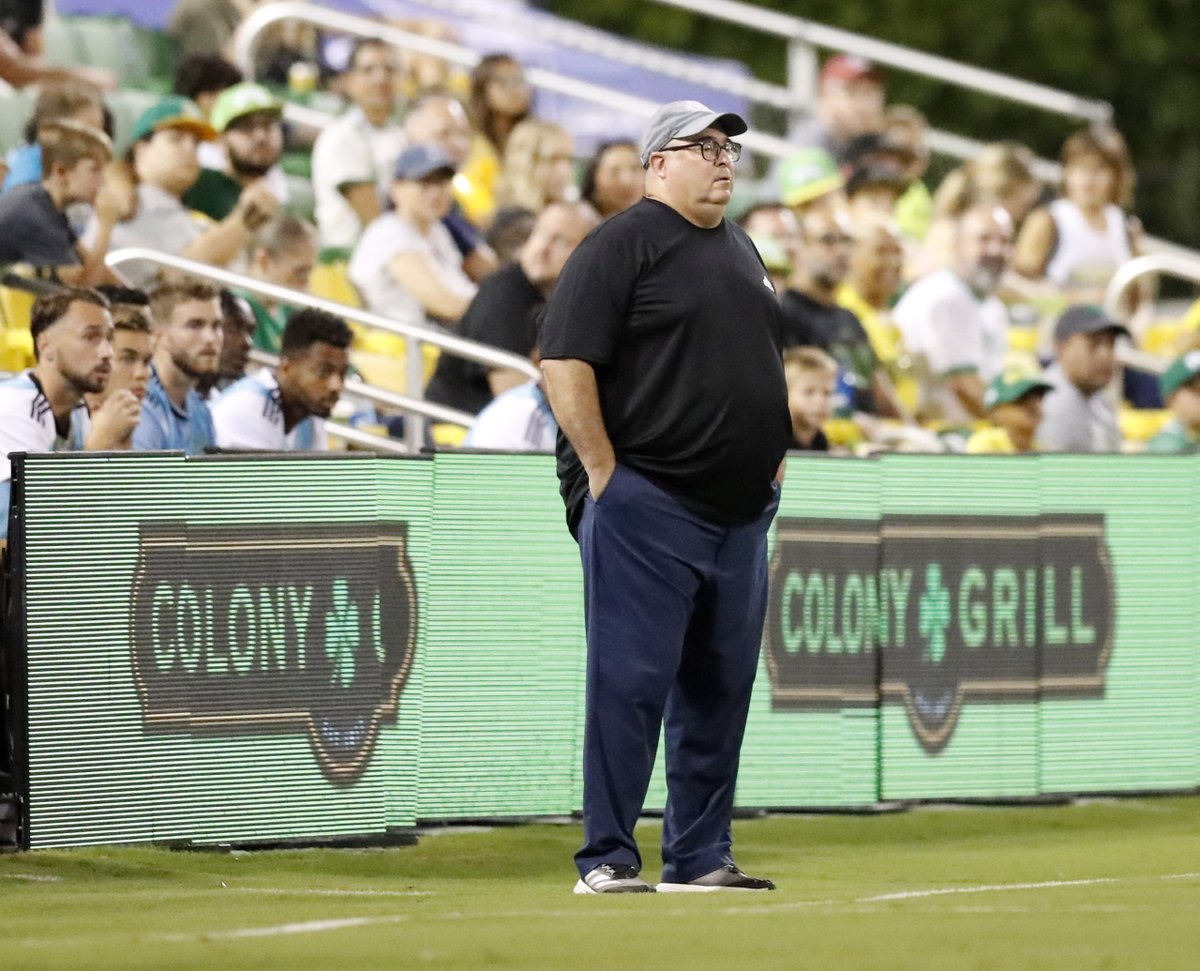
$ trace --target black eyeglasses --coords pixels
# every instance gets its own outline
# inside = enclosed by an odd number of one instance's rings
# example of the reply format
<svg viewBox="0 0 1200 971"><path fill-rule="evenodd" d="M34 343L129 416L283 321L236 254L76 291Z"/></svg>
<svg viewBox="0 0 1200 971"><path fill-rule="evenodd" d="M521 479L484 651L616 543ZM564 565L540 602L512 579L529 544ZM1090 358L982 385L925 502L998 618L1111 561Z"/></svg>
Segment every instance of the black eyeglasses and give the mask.
<svg viewBox="0 0 1200 971"><path fill-rule="evenodd" d="M738 142L730 140L721 143L710 136L700 140L688 142L680 145L664 148L657 151L664 152L680 151L699 146L704 161L716 162L723 150L732 162L738 162L742 151L742 145Z"/></svg>

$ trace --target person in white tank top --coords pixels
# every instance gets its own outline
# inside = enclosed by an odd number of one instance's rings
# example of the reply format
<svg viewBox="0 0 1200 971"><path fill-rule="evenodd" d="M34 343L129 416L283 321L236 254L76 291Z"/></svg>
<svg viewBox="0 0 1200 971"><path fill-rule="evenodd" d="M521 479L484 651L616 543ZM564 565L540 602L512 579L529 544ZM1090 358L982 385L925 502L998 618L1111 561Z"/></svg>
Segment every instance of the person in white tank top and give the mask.
<svg viewBox="0 0 1200 971"><path fill-rule="evenodd" d="M1070 303L1102 304L1106 287L1118 268L1138 253L1139 223L1125 211L1131 200L1134 175L1127 148L1121 136L1113 129L1089 129L1072 135L1063 146L1063 197L1032 213L1018 236L1013 259L1014 270L1032 281L1043 281ZM1141 301L1135 294L1134 305Z"/></svg>

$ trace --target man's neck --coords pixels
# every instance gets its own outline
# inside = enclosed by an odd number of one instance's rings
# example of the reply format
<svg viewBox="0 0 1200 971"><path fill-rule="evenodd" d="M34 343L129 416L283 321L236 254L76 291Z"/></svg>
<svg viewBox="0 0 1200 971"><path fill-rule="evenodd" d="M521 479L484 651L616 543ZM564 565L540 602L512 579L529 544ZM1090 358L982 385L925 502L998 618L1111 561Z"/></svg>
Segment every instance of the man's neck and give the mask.
<svg viewBox="0 0 1200 971"><path fill-rule="evenodd" d="M821 429L815 426L810 426L793 420L792 427L792 432L794 440L803 446L810 446Z"/></svg>
<svg viewBox="0 0 1200 971"><path fill-rule="evenodd" d="M374 105L368 106L359 104L358 106L366 119L373 127L381 128L388 124L392 117L394 108L392 106L380 105Z"/></svg>
<svg viewBox="0 0 1200 971"><path fill-rule="evenodd" d="M41 363L34 369L33 373L48 403L55 418L56 424L61 425L68 420L70 413L84 398L77 387L65 379L57 369L45 363Z"/></svg>
<svg viewBox="0 0 1200 971"><path fill-rule="evenodd" d="M646 198L652 199L674 210L686 220L699 228L706 229L712 229L718 227L723 220L725 207L716 205L699 207L687 205L678 200L673 200L661 195L647 193Z"/></svg>
<svg viewBox="0 0 1200 971"><path fill-rule="evenodd" d="M184 409L188 392L196 387L197 380L177 367L169 355L164 352L159 352L154 355L153 363L159 379L170 401L179 409Z"/></svg>
<svg viewBox="0 0 1200 971"><path fill-rule="evenodd" d="M301 403L289 394L285 385L279 385L279 398L281 411L284 419L284 428L285 434L289 434L299 423L310 415Z"/></svg>
<svg viewBox="0 0 1200 971"><path fill-rule="evenodd" d="M869 306L876 310L883 310L887 308L888 300L891 293L873 288L869 285L861 286L850 280L847 285L851 291Z"/></svg>

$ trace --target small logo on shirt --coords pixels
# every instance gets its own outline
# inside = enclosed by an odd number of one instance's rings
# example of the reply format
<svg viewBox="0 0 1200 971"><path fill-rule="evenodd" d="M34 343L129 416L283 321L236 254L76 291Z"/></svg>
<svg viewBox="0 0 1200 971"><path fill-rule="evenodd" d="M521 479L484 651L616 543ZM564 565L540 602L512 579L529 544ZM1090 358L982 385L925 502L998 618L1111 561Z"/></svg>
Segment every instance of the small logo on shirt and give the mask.
<svg viewBox="0 0 1200 971"><path fill-rule="evenodd" d="M763 275L762 282L766 288L770 290L773 293L777 292L770 280L768 275Z"/></svg>

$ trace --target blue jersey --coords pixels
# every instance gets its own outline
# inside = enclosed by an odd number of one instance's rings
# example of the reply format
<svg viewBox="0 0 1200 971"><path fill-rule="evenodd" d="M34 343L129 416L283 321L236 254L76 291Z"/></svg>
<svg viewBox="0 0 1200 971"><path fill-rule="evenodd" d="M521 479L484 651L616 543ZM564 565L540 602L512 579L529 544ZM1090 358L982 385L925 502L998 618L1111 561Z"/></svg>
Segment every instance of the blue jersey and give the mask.
<svg viewBox="0 0 1200 971"><path fill-rule="evenodd" d="M198 454L215 444L215 434L211 416L203 400L193 388L187 392L183 410L178 409L170 399L160 380L156 368L152 367L151 378L142 404L141 417L133 435L133 448L140 451L163 450L181 450L189 454Z"/></svg>

